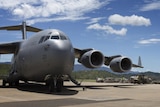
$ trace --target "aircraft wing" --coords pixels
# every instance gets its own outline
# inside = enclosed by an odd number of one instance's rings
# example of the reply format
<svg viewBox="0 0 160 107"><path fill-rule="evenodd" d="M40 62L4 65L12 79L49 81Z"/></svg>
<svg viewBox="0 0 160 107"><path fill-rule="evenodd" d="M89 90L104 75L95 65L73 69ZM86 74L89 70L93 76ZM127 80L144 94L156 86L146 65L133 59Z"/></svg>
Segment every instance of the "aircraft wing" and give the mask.
<svg viewBox="0 0 160 107"><path fill-rule="evenodd" d="M85 53L89 51L94 50L93 48L83 49L74 48L75 56L75 58L81 58L81 56ZM104 56L104 64L108 66L109 66L110 63L112 59L113 59L117 57L121 57L121 55L114 55L116 56L111 56L107 57L109 56Z"/></svg>
<svg viewBox="0 0 160 107"><path fill-rule="evenodd" d="M111 61L115 58L119 57L123 57L120 55L116 55L114 56L105 56L105 59L104 64L108 66L109 66Z"/></svg>
<svg viewBox="0 0 160 107"><path fill-rule="evenodd" d="M112 56L106 57L105 55L105 60L104 64L108 66L109 66L111 61L115 58L119 57L123 57L120 55L114 55L116 56ZM132 67L139 68L144 68L141 63L141 60L139 58L138 63L139 64L132 64Z"/></svg>
<svg viewBox="0 0 160 107"><path fill-rule="evenodd" d="M132 67L144 68L144 67L139 65L133 64L132 63Z"/></svg>
<svg viewBox="0 0 160 107"><path fill-rule="evenodd" d="M75 56L75 58L78 58L78 62L82 63L85 66L89 68L94 68L99 67L104 64L104 65L109 66L110 66L111 69L116 72L124 72L129 70L133 67L143 68L143 66L142 66L140 57L139 56L138 64L132 64L132 61L128 58L120 55L108 56L103 56L103 54L99 51L97 51L91 48L87 49L80 49L74 48Z"/></svg>
<svg viewBox="0 0 160 107"><path fill-rule="evenodd" d="M82 49L74 48L75 56L75 58L79 58L85 53L92 50L95 50L91 48L86 49ZM121 57L121 55L114 55L116 56L111 56L107 57L109 56L104 56L104 64L108 66L109 66L110 63L112 59L116 58L117 57Z"/></svg>
<svg viewBox="0 0 160 107"><path fill-rule="evenodd" d="M132 64L132 67L144 68L142 65L141 61L141 57L139 55L138 64Z"/></svg>
<svg viewBox="0 0 160 107"><path fill-rule="evenodd" d="M24 41L18 41L16 42L2 43L0 43L0 54L8 54L15 53L19 50L20 44Z"/></svg>
<svg viewBox="0 0 160 107"><path fill-rule="evenodd" d="M79 58L85 53L94 49L91 48L87 49L80 50L82 49L74 48L75 56L75 58Z"/></svg>

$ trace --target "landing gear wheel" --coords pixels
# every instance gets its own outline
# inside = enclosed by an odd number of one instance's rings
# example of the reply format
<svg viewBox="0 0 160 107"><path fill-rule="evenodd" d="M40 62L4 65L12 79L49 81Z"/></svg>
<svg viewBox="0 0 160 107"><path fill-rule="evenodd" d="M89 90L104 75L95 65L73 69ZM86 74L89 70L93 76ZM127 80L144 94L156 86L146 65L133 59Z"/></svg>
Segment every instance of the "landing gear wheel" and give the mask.
<svg viewBox="0 0 160 107"><path fill-rule="evenodd" d="M13 82L9 82L9 87L18 87L19 85L19 80Z"/></svg>
<svg viewBox="0 0 160 107"><path fill-rule="evenodd" d="M13 82L9 82L9 87L12 87L13 86Z"/></svg>
<svg viewBox="0 0 160 107"><path fill-rule="evenodd" d="M5 87L7 82L5 81L7 80L3 80L2 82L2 86Z"/></svg>
<svg viewBox="0 0 160 107"><path fill-rule="evenodd" d="M60 79L57 79L56 87L56 91L59 92L61 92L63 87L63 79L59 78Z"/></svg>
<svg viewBox="0 0 160 107"><path fill-rule="evenodd" d="M15 86L19 86L19 81L18 79L15 83Z"/></svg>
<svg viewBox="0 0 160 107"><path fill-rule="evenodd" d="M63 78L62 80L61 76L55 76L53 77L52 75L48 75L45 77L46 85L49 86L49 92L55 92L53 91L60 92L62 91L63 83Z"/></svg>
<svg viewBox="0 0 160 107"><path fill-rule="evenodd" d="M54 86L53 82L50 82L49 85L49 92L54 92L55 87Z"/></svg>

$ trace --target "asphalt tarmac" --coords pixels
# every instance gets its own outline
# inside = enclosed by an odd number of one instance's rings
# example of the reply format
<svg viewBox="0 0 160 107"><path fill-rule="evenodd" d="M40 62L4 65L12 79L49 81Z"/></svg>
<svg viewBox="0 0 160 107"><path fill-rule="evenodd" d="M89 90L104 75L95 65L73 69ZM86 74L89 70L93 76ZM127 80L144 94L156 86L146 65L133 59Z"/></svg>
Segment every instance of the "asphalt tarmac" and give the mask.
<svg viewBox="0 0 160 107"><path fill-rule="evenodd" d="M83 82L81 85L86 86L86 88L82 87L75 87L73 83L69 82L65 82L65 86L63 90L59 93L55 92L51 93L48 92L48 88L44 85L35 83L25 84L22 83L18 88L12 87L13 88L5 87L7 88L0 87L0 107L27 107L31 106L36 107L90 107L142 107L159 107L160 105L160 85L158 84L136 85L131 84L115 83L105 83ZM0 84L1 86L1 82L0 80Z"/></svg>

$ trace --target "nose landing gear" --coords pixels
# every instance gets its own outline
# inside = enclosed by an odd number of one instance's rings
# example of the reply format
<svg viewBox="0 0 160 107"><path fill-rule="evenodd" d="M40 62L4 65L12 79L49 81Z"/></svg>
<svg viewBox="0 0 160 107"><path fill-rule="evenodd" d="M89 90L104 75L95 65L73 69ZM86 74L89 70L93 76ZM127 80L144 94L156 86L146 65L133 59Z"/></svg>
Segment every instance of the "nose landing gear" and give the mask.
<svg viewBox="0 0 160 107"><path fill-rule="evenodd" d="M45 78L46 84L49 88L49 92L56 92L54 91L58 92L61 92L63 87L63 81L62 76L57 76L47 75Z"/></svg>

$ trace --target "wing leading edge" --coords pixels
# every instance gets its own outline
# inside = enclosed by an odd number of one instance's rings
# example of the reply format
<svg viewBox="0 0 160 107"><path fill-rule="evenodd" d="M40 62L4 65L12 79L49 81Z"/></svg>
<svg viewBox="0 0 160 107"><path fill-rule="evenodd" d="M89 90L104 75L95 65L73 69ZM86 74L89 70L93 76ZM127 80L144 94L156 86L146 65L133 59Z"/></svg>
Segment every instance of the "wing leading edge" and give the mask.
<svg viewBox="0 0 160 107"><path fill-rule="evenodd" d="M84 49L83 50L76 48L74 48L75 56L75 58L79 58L85 53L89 51L94 50L92 48Z"/></svg>

